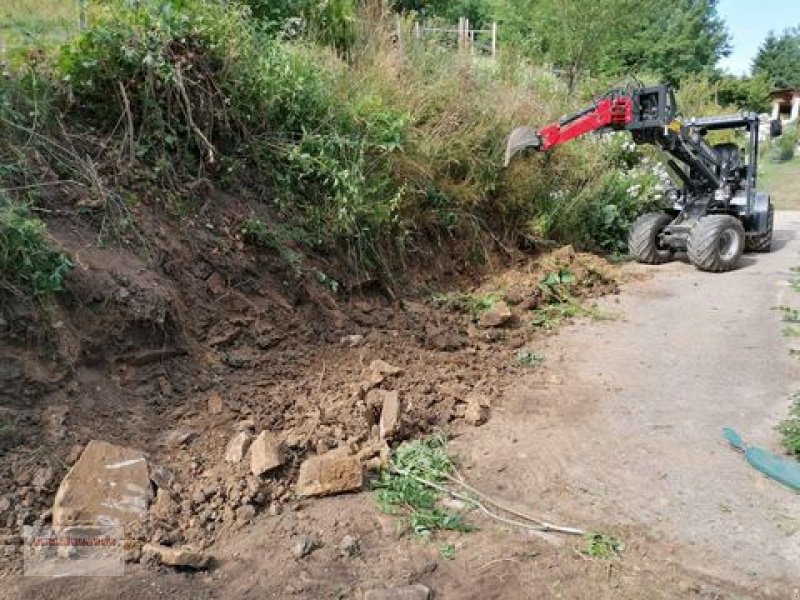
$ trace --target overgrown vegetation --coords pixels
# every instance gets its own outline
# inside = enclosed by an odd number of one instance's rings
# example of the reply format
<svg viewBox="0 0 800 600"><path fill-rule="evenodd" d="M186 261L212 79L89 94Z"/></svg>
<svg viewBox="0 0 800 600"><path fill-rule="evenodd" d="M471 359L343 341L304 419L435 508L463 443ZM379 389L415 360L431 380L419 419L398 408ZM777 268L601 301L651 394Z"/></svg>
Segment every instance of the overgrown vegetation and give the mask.
<svg viewBox="0 0 800 600"><path fill-rule="evenodd" d="M72 267L70 259L63 253L52 249L47 237L44 223L36 217L25 207L12 204L5 195L0 194L0 287L6 291L19 295L27 295L40 296L62 290L65 279Z"/></svg>
<svg viewBox="0 0 800 600"><path fill-rule="evenodd" d="M482 248L469 259L481 263L487 239L527 247L551 240L615 254L625 252L627 230L638 214L660 204L665 172L656 155L633 146L624 135L586 138L548 155L520 160L504 171L501 166L504 137L514 125L552 121L612 85L631 52L620 47L613 62L606 47L596 59L609 68L566 68L571 50L548 42L548 64L538 64L515 36L511 19L502 25L509 34L502 60L491 64L414 37L411 24L375 4L358 5L354 0L238 3L196 0L92 0L90 28L54 51L49 37L47 51L27 54L0 83L0 180L2 187L35 189L13 200L38 201L36 189L44 176L61 180L64 196L84 198L93 218L123 238L135 229L130 208L146 197L161 203L182 219L201 207L196 190L210 186L264 202L264 211L240 224L244 240L300 266L304 253L335 254L354 268L384 275L403 268L420 247ZM502 6L472 0L461 2L395 2L394 8L413 15L447 18L462 12L477 22L504 15ZM714 43L709 56L695 54L684 71L701 72L726 46L715 11L706 6L686 15L671 14L678 32L695 22ZM701 78L707 85L685 85L688 108L714 106L722 88ZM693 47L681 36L674 44L691 54ZM747 92L729 85L736 102Z"/></svg>

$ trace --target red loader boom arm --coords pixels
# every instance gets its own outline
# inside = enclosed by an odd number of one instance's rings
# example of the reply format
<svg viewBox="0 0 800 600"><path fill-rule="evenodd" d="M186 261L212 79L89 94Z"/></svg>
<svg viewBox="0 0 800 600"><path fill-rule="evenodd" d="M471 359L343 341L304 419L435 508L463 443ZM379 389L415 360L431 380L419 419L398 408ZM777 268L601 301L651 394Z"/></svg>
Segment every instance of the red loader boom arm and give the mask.
<svg viewBox="0 0 800 600"><path fill-rule="evenodd" d="M618 130L625 129L633 120L634 100L630 96L616 92L600 99L587 109L563 118L557 122L546 126L536 132L524 126L514 130L508 140L505 162L507 166L513 154L529 148L538 151L546 151L590 132L611 129Z"/></svg>

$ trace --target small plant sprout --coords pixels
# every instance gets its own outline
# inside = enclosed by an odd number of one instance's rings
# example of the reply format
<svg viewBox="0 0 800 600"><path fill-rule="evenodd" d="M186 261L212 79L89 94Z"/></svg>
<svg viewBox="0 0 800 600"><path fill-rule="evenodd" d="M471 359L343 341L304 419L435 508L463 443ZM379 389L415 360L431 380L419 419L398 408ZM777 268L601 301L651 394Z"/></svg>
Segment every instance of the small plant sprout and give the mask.
<svg viewBox="0 0 800 600"><path fill-rule="evenodd" d="M624 549L624 544L619 540L613 536L594 532L589 532L585 538L585 547L583 551L584 554L591 557L606 560L619 556Z"/></svg>
<svg viewBox="0 0 800 600"><path fill-rule="evenodd" d="M516 361L520 366L529 367L536 367L542 365L545 361L545 357L533 351L525 349L519 349L515 355Z"/></svg>

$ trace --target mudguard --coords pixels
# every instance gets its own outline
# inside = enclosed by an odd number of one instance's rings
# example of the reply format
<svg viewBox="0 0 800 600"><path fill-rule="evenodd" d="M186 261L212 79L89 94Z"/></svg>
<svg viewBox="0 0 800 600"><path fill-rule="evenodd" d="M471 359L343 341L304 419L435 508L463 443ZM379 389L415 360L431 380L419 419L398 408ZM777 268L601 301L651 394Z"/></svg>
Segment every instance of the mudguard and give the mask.
<svg viewBox="0 0 800 600"><path fill-rule="evenodd" d="M765 192L757 192L753 202L753 211L748 220L747 234L752 235L760 235L768 233L769 225L769 212L771 201L769 194Z"/></svg>

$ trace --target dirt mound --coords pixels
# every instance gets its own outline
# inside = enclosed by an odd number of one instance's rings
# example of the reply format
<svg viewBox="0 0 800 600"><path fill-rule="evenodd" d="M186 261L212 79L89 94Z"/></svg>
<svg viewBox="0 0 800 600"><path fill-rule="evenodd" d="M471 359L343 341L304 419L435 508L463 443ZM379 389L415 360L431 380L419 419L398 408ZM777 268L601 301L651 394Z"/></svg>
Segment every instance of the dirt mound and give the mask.
<svg viewBox="0 0 800 600"><path fill-rule="evenodd" d="M521 256L514 263L505 257L503 274L488 278L469 291L430 294L412 286L391 288L363 274L349 275L322 259L286 260L287 253L249 247L242 240L239 224L259 206L213 192L205 201L215 208L181 220L165 213L160 205L144 202L132 210L130 230L114 244L101 244L97 227L76 216L56 217L48 224L58 242L73 255L76 265L67 296L48 307L6 306L0 343L0 390L1 397L0 528L7 543L13 544L20 525L49 523L54 488L90 439L101 439L146 451L157 493L148 517L132 530L131 559L138 559L138 544L147 541L169 546L190 543L202 549L262 511L277 512L296 497L293 487L301 462L308 456L335 450L379 461L382 451L379 422L386 392L396 393L401 409L392 425L391 443L424 432L463 427L469 394L495 400L524 367L515 354L541 330L533 316L537 309L615 290L616 270L598 258L564 248L536 262ZM225 448L238 430L253 436L264 430L274 433L284 449L282 464L263 477L251 474L248 459L235 464L224 461ZM434 267L440 282L468 279L472 275L439 256ZM509 313L489 327L481 317L503 306ZM397 370L375 375L377 358Z"/></svg>

